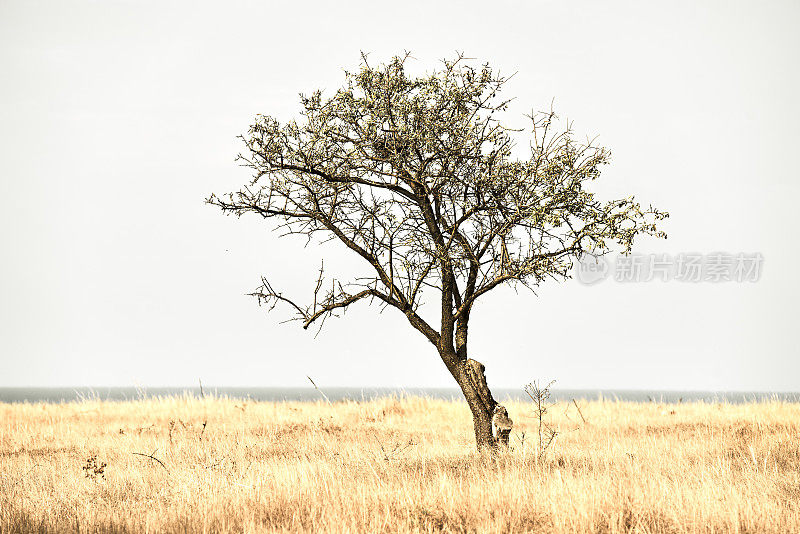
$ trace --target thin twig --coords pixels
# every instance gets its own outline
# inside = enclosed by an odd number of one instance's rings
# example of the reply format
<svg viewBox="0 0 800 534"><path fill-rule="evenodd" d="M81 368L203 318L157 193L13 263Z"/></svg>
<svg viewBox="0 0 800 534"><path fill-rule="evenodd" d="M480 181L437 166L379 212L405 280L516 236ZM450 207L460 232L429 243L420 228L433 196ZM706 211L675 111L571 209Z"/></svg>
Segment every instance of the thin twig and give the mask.
<svg viewBox="0 0 800 534"><path fill-rule="evenodd" d="M579 406L574 398L572 400L577 409L578 412L584 424L588 424L587 420L585 419Z"/></svg>
<svg viewBox="0 0 800 534"><path fill-rule="evenodd" d="M157 449L150 454L146 454L142 453L134 452L131 454L149 458L155 461L160 465L169 473L169 470L163 462L154 456L154 455L157 451Z"/></svg>
<svg viewBox="0 0 800 534"><path fill-rule="evenodd" d="M328 404L332 404L330 400L327 396L315 383L311 377L307 375L308 380L311 382L315 389L317 389L324 398L328 403Z"/></svg>

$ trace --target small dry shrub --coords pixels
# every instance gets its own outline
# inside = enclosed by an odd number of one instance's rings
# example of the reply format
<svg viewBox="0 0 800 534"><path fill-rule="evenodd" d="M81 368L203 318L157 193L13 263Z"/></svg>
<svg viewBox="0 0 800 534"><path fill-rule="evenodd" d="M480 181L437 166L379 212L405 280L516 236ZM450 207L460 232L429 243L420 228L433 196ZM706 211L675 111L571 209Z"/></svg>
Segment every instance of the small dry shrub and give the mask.
<svg viewBox="0 0 800 534"><path fill-rule="evenodd" d="M99 461L96 454L87 458L85 465L81 468L85 473L85 477L95 481L99 478L105 479L105 469L108 463Z"/></svg>

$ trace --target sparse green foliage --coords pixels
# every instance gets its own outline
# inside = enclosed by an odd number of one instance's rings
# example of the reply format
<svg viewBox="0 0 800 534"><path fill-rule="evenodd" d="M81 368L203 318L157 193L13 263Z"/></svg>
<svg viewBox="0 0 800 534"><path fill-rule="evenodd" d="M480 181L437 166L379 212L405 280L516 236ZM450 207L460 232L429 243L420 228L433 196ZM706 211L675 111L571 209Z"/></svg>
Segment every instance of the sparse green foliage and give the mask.
<svg viewBox="0 0 800 534"><path fill-rule="evenodd" d="M296 310L306 325L346 304L359 293L346 290L353 285L370 290L358 298L374 297L404 310L416 310L426 286L453 293L453 315L463 314L480 295L503 282L537 284L549 277L568 277L572 259L584 252L601 254L615 241L629 252L637 234L664 236L655 223L668 215L653 208L643 209L632 197L601 203L586 187L608 161L609 151L576 141L570 128L558 130L554 112L531 115L530 156L522 161L512 157L516 132L502 125L498 116L509 104L498 96L507 78L494 73L488 65L475 69L462 58L443 62L443 69L421 78L407 75L405 57L395 57L389 64L373 67L364 59L359 72L346 74L346 84L328 99L319 90L302 98L302 119L283 125L270 116L258 116L244 140L247 150L239 159L255 173L251 185L226 197L212 196L208 201L237 216L249 212L276 219L290 233L338 239L370 262L377 273L372 281L338 285L316 308ZM275 299L269 290L258 293L259 298Z"/></svg>

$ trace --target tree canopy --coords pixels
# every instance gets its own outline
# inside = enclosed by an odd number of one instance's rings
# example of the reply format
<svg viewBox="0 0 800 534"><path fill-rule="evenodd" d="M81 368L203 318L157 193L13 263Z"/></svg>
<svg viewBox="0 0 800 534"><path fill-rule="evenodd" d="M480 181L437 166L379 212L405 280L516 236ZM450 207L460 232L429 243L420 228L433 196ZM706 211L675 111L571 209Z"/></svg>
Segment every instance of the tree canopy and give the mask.
<svg viewBox="0 0 800 534"><path fill-rule="evenodd" d="M437 345L440 333L415 317L426 287L442 291L446 312L456 319L468 313L475 300L502 283L537 285L547 279L569 278L573 260L583 254L603 254L615 243L628 253L637 234L664 236L655 223L669 215L650 207L644 209L633 197L603 202L585 188L609 160L609 150L576 141L570 127L558 130L553 111L530 115L530 156L523 160L511 157L517 133L498 121L510 102L500 97L500 90L508 78L494 73L488 64L476 69L461 57L443 63L443 69L419 78L406 74L407 55L375 68L364 58L358 73L346 73L346 84L327 99L320 90L301 98L303 119L282 124L270 116L259 115L244 139L247 150L239 159L255 172L252 184L224 197L211 196L210 202L238 215L251 212L277 220L289 233L338 239L372 266L375 276L369 280L336 281L333 289L312 305L294 307L304 326L363 298L376 298L410 315L426 336ZM256 295L265 300L287 300L266 283Z"/></svg>

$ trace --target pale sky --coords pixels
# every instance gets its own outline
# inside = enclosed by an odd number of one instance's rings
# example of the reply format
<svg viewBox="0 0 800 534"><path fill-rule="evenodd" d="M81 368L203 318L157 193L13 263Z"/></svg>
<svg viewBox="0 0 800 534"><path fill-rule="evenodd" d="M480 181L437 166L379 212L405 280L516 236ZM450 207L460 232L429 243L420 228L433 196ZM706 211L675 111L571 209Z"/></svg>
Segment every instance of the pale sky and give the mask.
<svg viewBox="0 0 800 534"><path fill-rule="evenodd" d="M605 282L589 288L574 281L544 284L537 293L501 291L477 304L471 327L471 356L485 363L490 387L518 387L534 379L556 379L558 388L595 388L800 391L800 351L797 335L800 261L795 234L799 179L800 4L793 2L417 2L219 3L216 7L195 2L45 2L0 0L0 386L175 386L203 383L222 386L304 386L310 374L320 386L455 386L433 348L396 313L359 305L342 318L329 320L320 336L283 321L288 311L267 313L248 296L264 274L292 296L309 296L320 257L344 270L352 260L332 246L303 249L300 241L279 238L263 220L228 218L202 201L211 193L235 190L250 176L233 162L242 145L237 139L258 112L288 120L299 111L298 93L339 87L345 68L356 69L362 49L378 62L409 49L415 57L409 67L425 73L458 50L514 76L504 94L516 98L509 121L550 106L613 152L596 191L607 198L630 195L670 212L667 241L640 240L642 253L762 253L765 263L757 283Z"/></svg>

